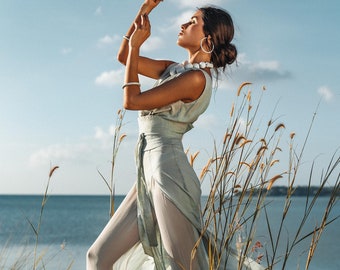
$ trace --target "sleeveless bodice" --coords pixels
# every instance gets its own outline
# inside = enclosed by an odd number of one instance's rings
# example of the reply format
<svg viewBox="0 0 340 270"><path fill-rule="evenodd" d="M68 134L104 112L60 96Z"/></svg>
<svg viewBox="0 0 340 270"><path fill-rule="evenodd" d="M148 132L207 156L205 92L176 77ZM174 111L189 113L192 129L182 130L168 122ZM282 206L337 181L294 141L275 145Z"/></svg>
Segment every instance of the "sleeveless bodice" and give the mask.
<svg viewBox="0 0 340 270"><path fill-rule="evenodd" d="M186 103L182 101L178 101L174 103L167 106L149 111L144 110L140 112L140 117L148 115L152 115L156 114L164 119L170 120L175 122L188 124L187 131L192 128L192 125L198 118L207 108L209 104L211 96L212 90L212 80L210 75L204 70L200 69L205 76L206 82L205 87L198 99L192 102ZM175 78L179 76L183 73L192 70L196 70L193 68L186 70L183 69L182 72L176 73L172 71L177 68L181 64L174 63L167 68L160 78L155 84L155 87Z"/></svg>

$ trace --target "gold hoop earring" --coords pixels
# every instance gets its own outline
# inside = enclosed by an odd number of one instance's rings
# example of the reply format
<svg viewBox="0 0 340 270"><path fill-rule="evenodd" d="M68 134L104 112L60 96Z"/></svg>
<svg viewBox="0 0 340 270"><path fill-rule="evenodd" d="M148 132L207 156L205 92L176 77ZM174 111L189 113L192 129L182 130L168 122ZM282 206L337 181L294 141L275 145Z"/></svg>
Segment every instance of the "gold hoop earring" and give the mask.
<svg viewBox="0 0 340 270"><path fill-rule="evenodd" d="M204 49L203 45L203 41L208 39L209 38L205 37L201 39L200 46L203 52L208 53L206 54L211 54L214 50L214 45L211 41L212 47L210 51L208 51L205 49Z"/></svg>

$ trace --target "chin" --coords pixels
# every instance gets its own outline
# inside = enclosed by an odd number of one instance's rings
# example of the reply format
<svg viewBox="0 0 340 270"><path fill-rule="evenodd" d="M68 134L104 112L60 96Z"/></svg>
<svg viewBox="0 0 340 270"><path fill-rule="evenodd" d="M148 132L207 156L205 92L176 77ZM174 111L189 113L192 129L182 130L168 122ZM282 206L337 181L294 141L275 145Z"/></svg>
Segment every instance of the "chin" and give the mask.
<svg viewBox="0 0 340 270"><path fill-rule="evenodd" d="M184 44L183 44L179 38L177 40L177 45L183 48L185 48Z"/></svg>

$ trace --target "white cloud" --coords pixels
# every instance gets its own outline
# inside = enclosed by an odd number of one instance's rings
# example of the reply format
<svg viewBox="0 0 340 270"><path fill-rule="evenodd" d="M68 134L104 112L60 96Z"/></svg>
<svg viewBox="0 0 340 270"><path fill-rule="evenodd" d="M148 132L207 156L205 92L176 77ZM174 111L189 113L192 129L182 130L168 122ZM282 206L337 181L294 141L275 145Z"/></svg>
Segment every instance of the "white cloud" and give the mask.
<svg viewBox="0 0 340 270"><path fill-rule="evenodd" d="M105 71L100 74L95 80L95 84L99 86L108 87L120 87L122 86L124 81L125 67L122 68L117 70ZM143 91L144 90L146 90L152 87L155 81L156 80L143 76L139 76L139 79L141 83Z"/></svg>
<svg viewBox="0 0 340 270"><path fill-rule="evenodd" d="M254 70L265 70L278 71L280 67L280 65L278 61L260 61L260 62L252 64L250 67Z"/></svg>
<svg viewBox="0 0 340 270"><path fill-rule="evenodd" d="M102 139L106 137L107 135L103 129L99 127L96 127L95 130L95 136L94 134L95 139L101 140Z"/></svg>
<svg viewBox="0 0 340 270"><path fill-rule="evenodd" d="M149 52L161 48L163 44L163 40L161 38L157 37L150 37L150 38L146 40L146 42L142 45L141 50L141 51L145 52Z"/></svg>
<svg viewBox="0 0 340 270"><path fill-rule="evenodd" d="M64 48L61 50L61 54L66 55L71 53L72 52L72 48Z"/></svg>
<svg viewBox="0 0 340 270"><path fill-rule="evenodd" d="M103 128L99 127L95 127L95 130L94 139L100 142L103 147L108 147L112 145L113 141L113 137L115 132L115 128L114 126L110 126L108 130L105 131Z"/></svg>
<svg viewBox="0 0 340 270"><path fill-rule="evenodd" d="M110 35L106 35L100 39L99 40L97 44L98 44L98 47L102 47L104 46L111 45L121 40L121 37L117 35L109 36Z"/></svg>
<svg viewBox="0 0 340 270"><path fill-rule="evenodd" d="M81 153L89 152L89 147L85 144L67 145L69 144L55 144L39 150L32 154L29 159L29 164L31 167L35 167L49 164L52 160L53 163L59 163L65 160L75 159L78 157L82 156Z"/></svg>
<svg viewBox="0 0 340 270"><path fill-rule="evenodd" d="M96 17L97 16L102 15L102 7L100 6L98 7L97 8L95 12Z"/></svg>
<svg viewBox="0 0 340 270"><path fill-rule="evenodd" d="M219 126L219 122L216 116L217 115L211 114L202 114L194 124L195 127L207 130L213 130L217 127Z"/></svg>
<svg viewBox="0 0 340 270"><path fill-rule="evenodd" d="M247 55L244 53L242 53L238 52L237 59L238 62L243 63L249 63L249 60L247 60Z"/></svg>
<svg viewBox="0 0 340 270"><path fill-rule="evenodd" d="M292 75L289 71L281 69L280 62L273 60L253 62L248 60L245 54L239 54L237 61L238 65L236 69L235 68L236 74L238 78L242 78L242 81L249 81L253 82L262 81L275 81L283 79L288 79L292 77Z"/></svg>
<svg viewBox="0 0 340 270"><path fill-rule="evenodd" d="M243 133L245 132L247 127L247 123L246 119L245 119L242 117L241 116L238 120L237 127L239 130L239 132Z"/></svg>
<svg viewBox="0 0 340 270"><path fill-rule="evenodd" d="M53 144L40 149L31 154L29 158L29 166L34 167L45 166L53 162L53 164L60 164L65 163L71 160L75 160L82 161L87 160L87 157L91 157L95 155L112 147L113 137L115 130L115 126L111 126L106 130L100 127L95 127L93 136L84 137L80 141L73 143L75 144L69 143Z"/></svg>
<svg viewBox="0 0 340 270"><path fill-rule="evenodd" d="M124 69L118 69L120 70L116 70L106 71L100 74L95 80L96 85L108 87L112 87L114 86L121 85L124 79Z"/></svg>
<svg viewBox="0 0 340 270"><path fill-rule="evenodd" d="M327 102L330 102L333 98L334 96L332 91L326 86L323 86L318 89L318 92L323 99Z"/></svg>

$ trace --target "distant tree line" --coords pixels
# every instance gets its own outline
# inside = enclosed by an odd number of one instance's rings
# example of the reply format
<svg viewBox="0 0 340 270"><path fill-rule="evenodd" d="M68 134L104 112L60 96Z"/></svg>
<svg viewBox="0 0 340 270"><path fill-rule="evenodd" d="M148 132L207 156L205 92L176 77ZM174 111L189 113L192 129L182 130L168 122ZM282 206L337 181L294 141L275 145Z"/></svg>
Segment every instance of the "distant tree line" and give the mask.
<svg viewBox="0 0 340 270"><path fill-rule="evenodd" d="M318 192L319 192L320 187L318 186L296 186L292 195L293 196L301 196L314 195ZM289 189L285 186L273 186L269 192L268 190L268 196L285 196L287 193L287 189ZM320 196L328 196L333 192L335 187L331 186L329 187L323 187L320 193ZM336 195L336 196L340 196L340 191L338 187L336 191L335 189Z"/></svg>

